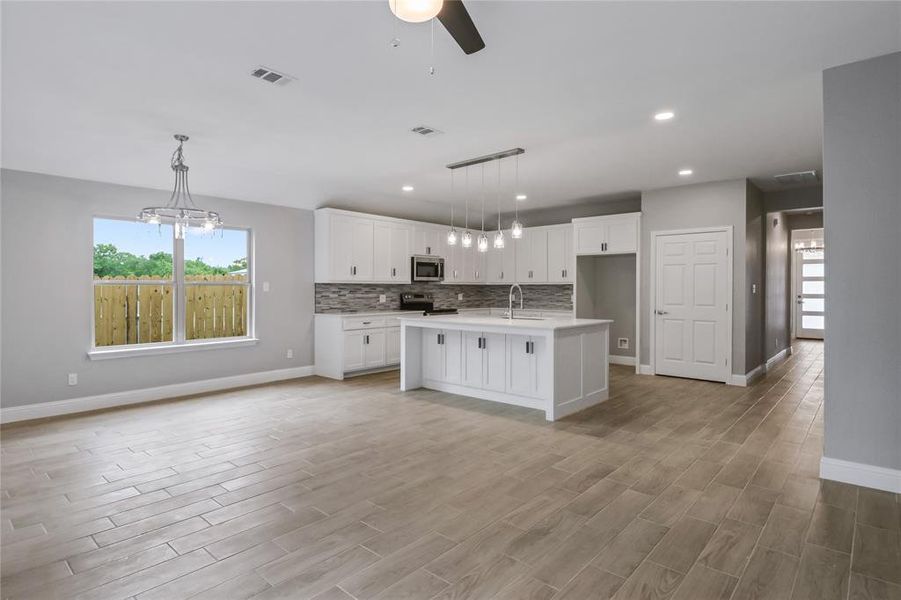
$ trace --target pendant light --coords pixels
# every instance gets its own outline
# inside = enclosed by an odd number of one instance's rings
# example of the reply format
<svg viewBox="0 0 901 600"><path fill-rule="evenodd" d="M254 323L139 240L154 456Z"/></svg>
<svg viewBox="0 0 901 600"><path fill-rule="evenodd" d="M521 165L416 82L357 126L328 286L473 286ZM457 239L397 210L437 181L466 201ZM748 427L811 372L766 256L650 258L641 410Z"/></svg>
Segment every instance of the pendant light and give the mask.
<svg viewBox="0 0 901 600"><path fill-rule="evenodd" d="M483 253L488 251L488 238L485 232L484 221L485 198L484 189L484 164L482 164L481 175L481 203L482 207L481 218L481 232L478 237L477 246L478 251Z"/></svg>
<svg viewBox="0 0 901 600"><path fill-rule="evenodd" d="M497 181L496 195L497 215L498 226L494 238L493 245L495 249L503 249L505 246L505 241L503 232L501 228L500 192L501 182L501 162L500 159L497 163L497 172L498 176Z"/></svg>
<svg viewBox="0 0 901 600"><path fill-rule="evenodd" d="M514 198L514 219L511 228L511 237L514 239L521 239L523 234L523 225L518 219L518 202L517 198ZM516 194L519 195L518 169L519 157L518 154L515 158L515 184Z"/></svg>
<svg viewBox="0 0 901 600"><path fill-rule="evenodd" d="M452 169L450 172L451 176L451 222L450 220L451 227L447 234L447 244L454 247L457 243L457 233L454 226L454 206L455 202L454 183L454 173Z"/></svg>
<svg viewBox="0 0 901 600"><path fill-rule="evenodd" d="M188 182L188 173L189 167L184 163L183 144L190 138L182 134L177 134L173 137L178 141L178 145L170 160L171 169L175 172L175 182L173 191L166 206L150 207L143 208L138 215L138 219L149 224L174 223L175 235L177 239L184 239L186 231L189 227L199 228L206 232L212 232L223 226L220 216L217 212L204 210L196 207L190 192Z"/></svg>
<svg viewBox="0 0 901 600"><path fill-rule="evenodd" d="M465 218L464 231L461 237L461 244L463 248L471 248L473 239L472 234L468 228L468 210L469 188L469 169L467 166L466 171L466 185L464 194L465 206Z"/></svg>

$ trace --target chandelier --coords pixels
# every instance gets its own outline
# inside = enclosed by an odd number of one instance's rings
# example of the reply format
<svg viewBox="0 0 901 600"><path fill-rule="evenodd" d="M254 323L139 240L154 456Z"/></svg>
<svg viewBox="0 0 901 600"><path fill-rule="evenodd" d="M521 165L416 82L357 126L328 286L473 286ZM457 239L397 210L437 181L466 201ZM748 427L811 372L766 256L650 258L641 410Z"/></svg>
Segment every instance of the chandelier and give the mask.
<svg viewBox="0 0 901 600"><path fill-rule="evenodd" d="M189 167L184 163L183 143L189 139L187 135L177 134L173 137L178 141L178 145L171 158L171 168L175 173L175 182L173 192L166 206L142 208L137 218L146 223L152 224L171 223L175 225L175 235L177 239L183 239L187 228L192 227L199 228L208 233L222 227L222 221L218 212L205 210L197 208L190 193L188 182L188 173Z"/></svg>

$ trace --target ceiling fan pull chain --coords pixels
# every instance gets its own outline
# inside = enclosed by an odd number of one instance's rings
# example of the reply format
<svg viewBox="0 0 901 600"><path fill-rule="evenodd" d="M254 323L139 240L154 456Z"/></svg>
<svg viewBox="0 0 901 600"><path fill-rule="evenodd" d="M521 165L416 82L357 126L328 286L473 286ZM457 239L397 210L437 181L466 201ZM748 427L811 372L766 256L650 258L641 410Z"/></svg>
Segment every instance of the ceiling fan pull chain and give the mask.
<svg viewBox="0 0 901 600"><path fill-rule="evenodd" d="M430 76L436 75L437 71L434 65L434 37L435 17L430 20L430 64L428 72Z"/></svg>

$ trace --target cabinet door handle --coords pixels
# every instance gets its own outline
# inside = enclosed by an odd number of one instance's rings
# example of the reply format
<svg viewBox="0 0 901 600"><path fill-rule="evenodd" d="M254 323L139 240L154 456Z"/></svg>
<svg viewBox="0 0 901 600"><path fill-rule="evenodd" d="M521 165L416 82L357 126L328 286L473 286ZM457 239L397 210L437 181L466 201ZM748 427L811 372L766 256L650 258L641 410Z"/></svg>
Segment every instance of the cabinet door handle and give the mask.
<svg viewBox="0 0 901 600"><path fill-rule="evenodd" d="M429 255L431 254L431 247L427 246L426 249L426 254Z"/></svg>
<svg viewBox="0 0 901 600"><path fill-rule="evenodd" d="M391 275L392 273L392 277L395 277L396 275L396 268L392 268Z"/></svg>
<svg viewBox="0 0 901 600"><path fill-rule="evenodd" d="M479 279L480 275L478 270L476 271L475 272L475 278L478 279Z"/></svg>
<svg viewBox="0 0 901 600"><path fill-rule="evenodd" d="M529 347L530 349L530 342L528 341L526 341L526 354L529 354L530 352Z"/></svg>
<svg viewBox="0 0 901 600"><path fill-rule="evenodd" d="M371 323L371 321L365 321L361 323L364 325L370 325Z"/></svg>
<svg viewBox="0 0 901 600"><path fill-rule="evenodd" d="M368 345L369 343L369 337L370 336L366 335L364 337L364 344Z"/></svg>
<svg viewBox="0 0 901 600"><path fill-rule="evenodd" d="M501 281L504 277L504 273L502 270L500 273L499 279L501 279Z"/></svg>

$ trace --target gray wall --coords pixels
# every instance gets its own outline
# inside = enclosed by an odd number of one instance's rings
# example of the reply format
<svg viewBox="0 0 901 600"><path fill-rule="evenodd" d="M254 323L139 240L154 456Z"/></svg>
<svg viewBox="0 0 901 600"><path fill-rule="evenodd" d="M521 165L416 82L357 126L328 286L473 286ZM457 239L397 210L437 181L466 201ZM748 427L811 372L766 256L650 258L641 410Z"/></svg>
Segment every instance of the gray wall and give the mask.
<svg viewBox="0 0 901 600"><path fill-rule="evenodd" d="M220 211L226 223L252 228L255 244L256 282L269 281L271 292L256 294L256 332L261 341L256 346L191 352L187 361L185 354L146 356L90 362L86 354L91 342L92 285L92 216L134 216L142 206L166 204L170 192L5 170L0 172L2 199L2 364L2 402L4 407L24 405L240 374L309 365L313 364L313 219L311 211L208 197L195 198L201 206ZM78 386L67 386L69 372L79 373ZM294 348L294 359L285 359L286 348Z"/></svg>
<svg viewBox="0 0 901 600"><path fill-rule="evenodd" d="M790 346L790 315L791 305L790 282L791 271L790 228L788 216L782 212L766 214L765 230L766 246L766 277L765 286L766 310L764 344L764 356L767 360Z"/></svg>
<svg viewBox="0 0 901 600"><path fill-rule="evenodd" d="M732 334L733 356L732 373L737 374L746 374L746 342L745 319L747 302L745 297L746 267L745 245L746 229L746 202L747 190L746 179L733 180L676 187L642 193L641 256L641 311L642 327L640 345L640 362L648 365L650 361L650 348L649 325L645 325L648 318L650 302L650 237L652 231L673 230L700 227L733 226L733 329Z"/></svg>
<svg viewBox="0 0 901 600"><path fill-rule="evenodd" d="M901 53L897 53L826 70L823 75L824 127L824 200L826 251L826 295L828 303L825 355L825 457L896 469L901 468L901 318L897 304L901 298L901 143Z"/></svg>
<svg viewBox="0 0 901 600"><path fill-rule="evenodd" d="M746 187L746 195L745 256L746 260L745 281L745 288L747 295L745 310L745 370L749 371L764 363L765 303L765 222L764 201L762 192L748 181Z"/></svg>
<svg viewBox="0 0 901 600"><path fill-rule="evenodd" d="M596 256L581 256L577 258L578 297L576 316L580 318L593 318L610 319L614 321L610 330L610 355L634 357L636 344L635 335L636 320L635 307L635 271L636 255L626 255ZM627 350L617 348L617 339L621 337L628 338L630 346Z"/></svg>

